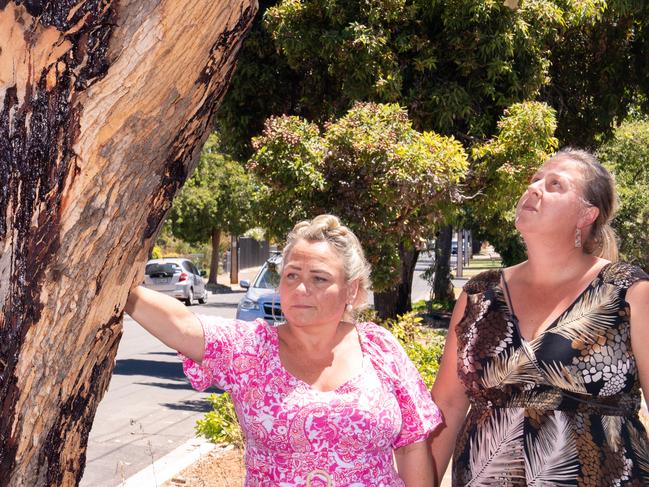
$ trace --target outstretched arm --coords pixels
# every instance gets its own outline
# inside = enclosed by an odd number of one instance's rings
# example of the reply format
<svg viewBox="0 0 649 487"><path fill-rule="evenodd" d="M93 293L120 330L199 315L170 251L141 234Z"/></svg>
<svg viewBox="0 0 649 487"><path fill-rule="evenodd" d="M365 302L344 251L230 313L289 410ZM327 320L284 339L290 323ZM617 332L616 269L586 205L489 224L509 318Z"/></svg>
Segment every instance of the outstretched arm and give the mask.
<svg viewBox="0 0 649 487"><path fill-rule="evenodd" d="M203 360L204 340L202 327L197 317L191 312L179 301L167 295L139 286L131 290L126 304L125 311L144 328L166 345L198 363Z"/></svg>

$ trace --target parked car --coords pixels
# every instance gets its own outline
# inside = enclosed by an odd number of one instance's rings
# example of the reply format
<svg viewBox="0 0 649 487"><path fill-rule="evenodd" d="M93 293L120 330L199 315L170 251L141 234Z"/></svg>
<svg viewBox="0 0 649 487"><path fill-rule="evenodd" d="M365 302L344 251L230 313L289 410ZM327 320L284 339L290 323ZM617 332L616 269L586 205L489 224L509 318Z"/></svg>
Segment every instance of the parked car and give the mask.
<svg viewBox="0 0 649 487"><path fill-rule="evenodd" d="M143 285L148 288L168 295L184 301L186 305L191 306L196 298L201 305L207 302L209 292L206 287L203 277L207 273L204 271L199 271L193 263L189 259L183 258L163 258L149 260L146 265Z"/></svg>
<svg viewBox="0 0 649 487"><path fill-rule="evenodd" d="M252 282L245 280L240 281L240 287L247 289L245 296L241 299L237 307L236 318L245 321L252 321L258 318L262 318L270 324L274 324L284 319L281 310L279 294L277 290L279 283L279 274L278 269L281 264L281 255L277 254L270 257L264 264Z"/></svg>

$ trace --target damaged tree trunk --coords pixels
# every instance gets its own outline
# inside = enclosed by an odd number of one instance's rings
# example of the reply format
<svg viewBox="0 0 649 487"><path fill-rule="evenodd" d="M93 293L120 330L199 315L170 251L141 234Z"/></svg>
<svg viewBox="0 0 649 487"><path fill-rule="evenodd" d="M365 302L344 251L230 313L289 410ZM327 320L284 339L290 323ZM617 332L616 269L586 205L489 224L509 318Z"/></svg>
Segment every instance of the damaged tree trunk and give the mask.
<svg viewBox="0 0 649 487"><path fill-rule="evenodd" d="M178 2L171 0L14 0L0 0L0 307L0 486L53 486L78 484L83 472L88 435L98 402L107 388L121 332L122 312L130 288L141 280L147 253L175 194L193 168L210 126L211 115L226 89L243 34L250 25L257 8L256 0Z"/></svg>

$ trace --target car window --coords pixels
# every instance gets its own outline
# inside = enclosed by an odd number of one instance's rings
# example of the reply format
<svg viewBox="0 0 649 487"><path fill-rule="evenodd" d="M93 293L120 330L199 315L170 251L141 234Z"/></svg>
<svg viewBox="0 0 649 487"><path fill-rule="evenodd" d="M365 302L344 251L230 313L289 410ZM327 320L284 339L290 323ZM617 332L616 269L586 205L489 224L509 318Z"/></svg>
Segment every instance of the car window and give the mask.
<svg viewBox="0 0 649 487"><path fill-rule="evenodd" d="M200 272L194 263L191 263L192 272L196 275L200 275Z"/></svg>
<svg viewBox="0 0 649 487"><path fill-rule="evenodd" d="M183 261L182 264L183 268L188 272L193 273L193 271L190 263L186 261Z"/></svg>
<svg viewBox="0 0 649 487"><path fill-rule="evenodd" d="M172 277L173 273L180 270L179 266L174 263L153 263L147 265L145 269L145 274L149 276L159 276Z"/></svg>
<svg viewBox="0 0 649 487"><path fill-rule="evenodd" d="M279 275L274 265L272 266L266 266L261 273L258 278L253 287L265 289L274 289L278 287L279 283Z"/></svg>

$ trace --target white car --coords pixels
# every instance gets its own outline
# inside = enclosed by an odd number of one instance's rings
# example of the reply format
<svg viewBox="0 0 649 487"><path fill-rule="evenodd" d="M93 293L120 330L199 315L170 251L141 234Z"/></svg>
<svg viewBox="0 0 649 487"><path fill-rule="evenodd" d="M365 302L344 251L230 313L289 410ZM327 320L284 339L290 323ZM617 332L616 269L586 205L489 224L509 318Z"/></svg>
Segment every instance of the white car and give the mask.
<svg viewBox="0 0 649 487"><path fill-rule="evenodd" d="M163 258L149 260L146 265L143 285L148 288L168 295L184 301L186 305L191 306L196 298L201 305L207 303L209 291L206 288L204 279L205 271L199 271L196 267L189 259L183 258Z"/></svg>
<svg viewBox="0 0 649 487"><path fill-rule="evenodd" d="M262 267L257 275L252 282L245 280L240 281L240 286L248 291L240 301L237 308L236 318L245 321L252 321L260 317L270 324L274 324L283 321L284 318L281 311L280 299L277 290L279 283L279 279L278 268L281 264L281 255L272 255Z"/></svg>

